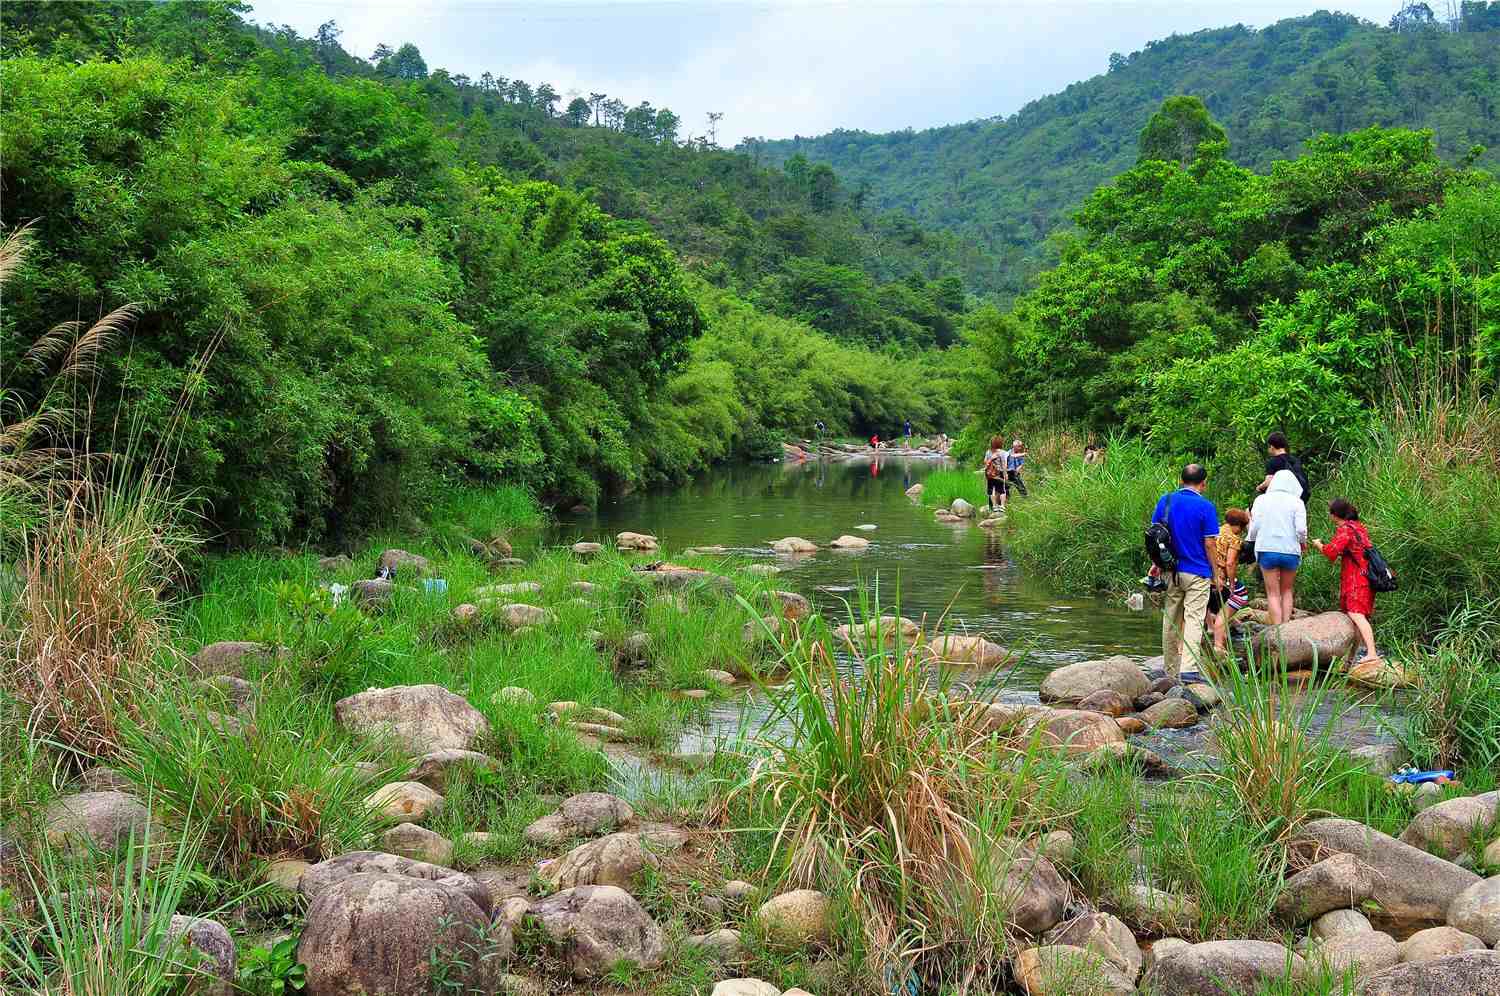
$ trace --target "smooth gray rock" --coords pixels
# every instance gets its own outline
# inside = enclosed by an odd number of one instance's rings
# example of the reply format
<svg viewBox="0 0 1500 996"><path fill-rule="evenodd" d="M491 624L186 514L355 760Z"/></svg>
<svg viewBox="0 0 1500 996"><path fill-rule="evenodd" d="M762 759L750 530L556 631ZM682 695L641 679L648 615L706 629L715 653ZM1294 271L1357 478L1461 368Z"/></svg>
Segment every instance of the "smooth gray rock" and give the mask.
<svg viewBox="0 0 1500 996"><path fill-rule="evenodd" d="M1238 996L1256 991L1265 984L1285 978L1300 978L1307 969L1303 959L1282 945L1265 941L1231 940L1204 942L1176 951L1157 961L1143 983L1161 996Z"/></svg>
<svg viewBox="0 0 1500 996"><path fill-rule="evenodd" d="M1500 874L1474 884L1454 898L1447 911L1447 925L1477 937L1491 947L1500 943Z"/></svg>
<svg viewBox="0 0 1500 996"><path fill-rule="evenodd" d="M203 646L192 656L191 663L194 673L201 677L224 675L243 677L245 664L248 659L268 657L273 653L273 648L263 643L248 641L220 641Z"/></svg>
<svg viewBox="0 0 1500 996"><path fill-rule="evenodd" d="M1371 897L1374 891L1374 871L1366 864L1350 853L1338 853L1312 865L1288 879L1275 907L1278 915L1294 923L1303 923L1335 910L1354 909Z"/></svg>
<svg viewBox="0 0 1500 996"><path fill-rule="evenodd" d="M1365 980L1356 991L1359 996L1492 996L1500 993L1500 951L1471 951L1424 961L1403 963L1375 974Z"/></svg>
<svg viewBox="0 0 1500 996"><path fill-rule="evenodd" d="M1373 870L1371 897L1381 908L1372 918L1375 922L1403 926L1423 926L1444 923L1453 898L1481 880L1479 876L1450 862L1420 850L1356 821L1338 818L1312 820L1304 826L1301 836L1332 851L1353 854Z"/></svg>
<svg viewBox="0 0 1500 996"><path fill-rule="evenodd" d="M230 996L235 990L237 955L235 944L228 930L220 923L211 919L178 915L173 915L168 923L167 942L172 952L170 960L187 965L196 975L188 990L196 996Z"/></svg>
<svg viewBox="0 0 1500 996"><path fill-rule="evenodd" d="M98 848L108 850L124 844L133 837L139 842L145 841L151 828L150 813L136 796L118 790L80 793L57 798L44 809L43 818L47 839L54 844L64 844L73 849Z"/></svg>
<svg viewBox="0 0 1500 996"><path fill-rule="evenodd" d="M1399 839L1408 844L1452 861L1464 853L1476 831L1487 832L1495 826L1500 805L1500 790L1475 796L1453 798L1435 804L1418 813L1411 821Z"/></svg>

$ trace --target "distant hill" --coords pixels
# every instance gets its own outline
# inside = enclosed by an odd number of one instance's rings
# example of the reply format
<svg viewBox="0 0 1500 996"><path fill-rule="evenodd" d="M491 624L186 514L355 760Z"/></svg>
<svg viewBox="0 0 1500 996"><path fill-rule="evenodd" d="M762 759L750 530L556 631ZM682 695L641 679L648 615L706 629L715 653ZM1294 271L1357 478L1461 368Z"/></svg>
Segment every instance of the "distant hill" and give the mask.
<svg viewBox="0 0 1500 996"><path fill-rule="evenodd" d="M981 258L1000 261L997 267L965 273L969 286L1013 296L1047 259L1045 240L1094 187L1135 164L1139 131L1164 98L1179 93L1198 95L1228 131L1234 160L1259 171L1298 152L1311 136L1378 125L1431 128L1443 157L1461 159L1477 144L1488 148L1480 163L1500 161L1500 3L1466 3L1459 31L1426 20L1425 5L1415 5L1396 28L1379 27L1347 15L1321 12L1256 30L1239 26L1168 37L1128 56L1113 55L1108 72L1026 105L1014 115L931 129L880 134L841 130L820 137L748 142L742 148L763 161L783 164L798 155L832 166L848 189L863 190L872 206L906 212L922 226L957 232L974 241Z"/></svg>

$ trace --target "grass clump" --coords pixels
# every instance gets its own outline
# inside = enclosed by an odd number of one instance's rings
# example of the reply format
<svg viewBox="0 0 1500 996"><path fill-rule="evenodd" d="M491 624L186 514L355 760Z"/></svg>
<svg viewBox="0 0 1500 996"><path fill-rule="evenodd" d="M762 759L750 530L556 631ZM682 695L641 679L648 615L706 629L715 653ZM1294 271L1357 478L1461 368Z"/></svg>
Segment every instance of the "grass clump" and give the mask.
<svg viewBox="0 0 1500 996"><path fill-rule="evenodd" d="M921 498L925 504L940 508L949 508L955 499L962 498L979 509L987 504L985 477L969 469L938 469L931 472L922 480L923 488Z"/></svg>
<svg viewBox="0 0 1500 996"><path fill-rule="evenodd" d="M1177 474L1170 461L1150 451L1143 442L1118 437L1110 442L1106 462L1089 466L1080 459L1071 459L1035 485L1027 499L1010 502L1004 530L1011 556L1027 568L1044 572L1071 588L1094 590L1119 589L1133 583L1146 568L1141 535L1158 498L1176 484Z"/></svg>
<svg viewBox="0 0 1500 996"><path fill-rule="evenodd" d="M1484 604L1468 603L1454 610L1428 652L1414 646L1405 664L1413 673L1418 685L1407 701L1404 718L1393 726L1395 734L1417 764L1426 767L1455 769L1474 774L1500 771L1500 662L1500 602Z"/></svg>
<svg viewBox="0 0 1500 996"><path fill-rule="evenodd" d="M785 721L787 733L762 733L762 756L735 792L750 803L750 819L772 829L767 858L791 884L821 888L851 910L849 945L860 950L877 977L905 978L914 970L933 984L961 992L993 983L1009 951L1009 912L1014 898L1006 884L1011 863L1024 860L1012 845L1018 834L1036 825L1051 795L1038 792L1040 755L989 733L975 705L948 706L948 677L941 668L932 678L929 664L881 614L877 596L863 595L850 627L868 619L867 638L854 642L853 676L842 674L824 630L786 650L790 681L773 695L774 714Z"/></svg>

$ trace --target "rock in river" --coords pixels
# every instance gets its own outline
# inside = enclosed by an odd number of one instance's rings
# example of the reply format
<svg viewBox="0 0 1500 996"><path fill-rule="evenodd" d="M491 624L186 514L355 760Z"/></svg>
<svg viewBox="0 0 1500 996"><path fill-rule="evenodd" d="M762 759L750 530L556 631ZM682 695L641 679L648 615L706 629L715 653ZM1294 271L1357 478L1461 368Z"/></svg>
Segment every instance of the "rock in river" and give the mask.
<svg viewBox="0 0 1500 996"><path fill-rule="evenodd" d="M1115 690L1133 700L1145 695L1151 684L1139 666L1127 657L1117 656L1101 660L1074 663L1054 670L1043 681L1039 690L1039 696L1043 702L1062 703L1076 703L1088 695L1101 689Z"/></svg>
<svg viewBox="0 0 1500 996"><path fill-rule="evenodd" d="M1317 663L1325 665L1334 660L1344 658L1351 654L1358 642L1358 634L1348 616L1340 612L1324 612L1260 630L1252 639L1252 646L1256 653L1280 657L1289 668Z"/></svg>

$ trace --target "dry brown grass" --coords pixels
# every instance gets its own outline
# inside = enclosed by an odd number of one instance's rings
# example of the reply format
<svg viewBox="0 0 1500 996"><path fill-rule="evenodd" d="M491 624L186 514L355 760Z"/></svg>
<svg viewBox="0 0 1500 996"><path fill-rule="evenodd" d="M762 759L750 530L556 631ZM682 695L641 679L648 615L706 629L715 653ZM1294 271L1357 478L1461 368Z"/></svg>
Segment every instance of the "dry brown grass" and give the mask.
<svg viewBox="0 0 1500 996"><path fill-rule="evenodd" d="M155 472L156 459L146 460L146 470L128 470L89 446L87 424L98 361L132 323L137 309L126 304L93 323L64 322L39 337L9 374L22 375L21 388L0 383L0 537L16 558L16 585L0 594L0 636L3 640L3 690L24 707L28 731L82 757L109 756L118 750L118 713L139 689L166 645L161 598L175 578L183 534L176 527L182 507L168 498L165 475ZM14 230L0 246L0 286L23 265L32 240L29 229Z"/></svg>

